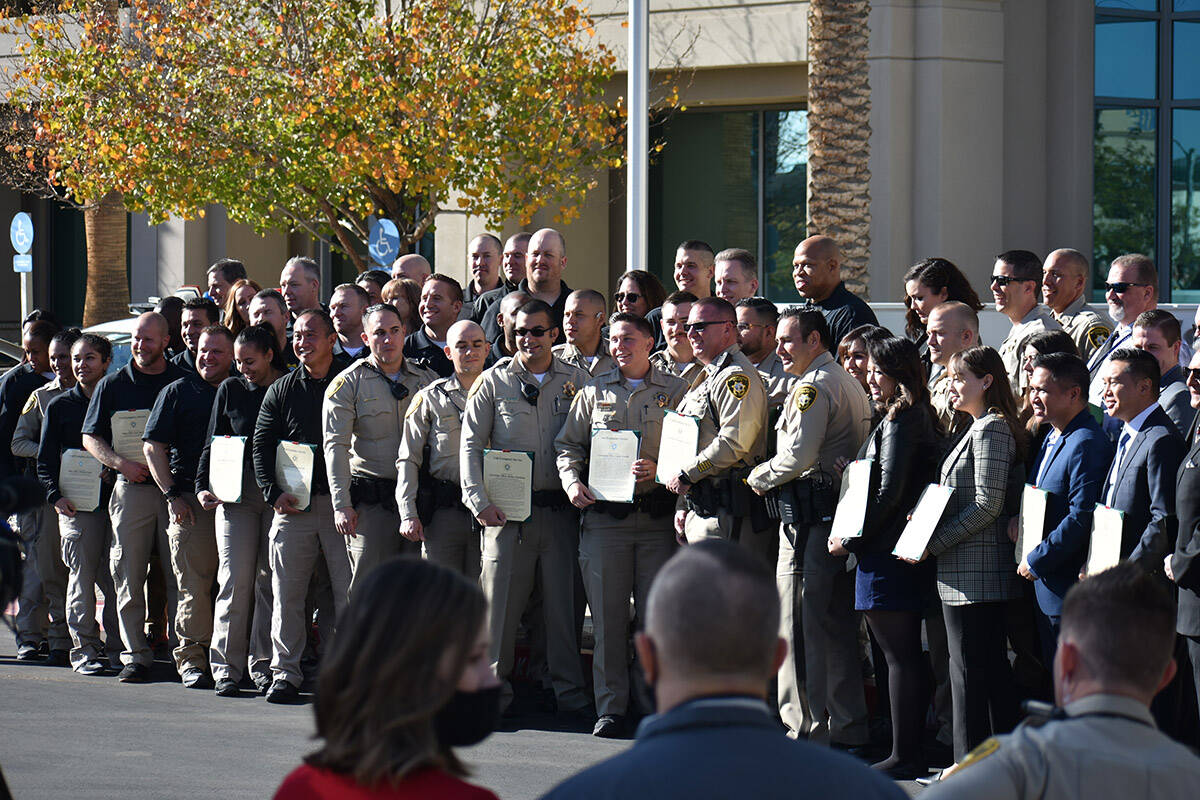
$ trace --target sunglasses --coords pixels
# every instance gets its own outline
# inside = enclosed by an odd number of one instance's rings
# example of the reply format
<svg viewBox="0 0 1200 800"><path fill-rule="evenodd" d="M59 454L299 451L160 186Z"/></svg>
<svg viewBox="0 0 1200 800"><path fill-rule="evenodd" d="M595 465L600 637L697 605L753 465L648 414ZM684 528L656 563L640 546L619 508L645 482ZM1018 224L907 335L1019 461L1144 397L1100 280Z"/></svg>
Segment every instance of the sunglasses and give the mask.
<svg viewBox="0 0 1200 800"><path fill-rule="evenodd" d="M515 328L514 331L515 335L519 337L530 336L536 338L543 338L552 328L538 326L531 328Z"/></svg>
<svg viewBox="0 0 1200 800"><path fill-rule="evenodd" d="M1018 282L1037 282L1039 279L1025 278L1020 278L1015 276L999 275L993 275L990 282L1002 288L1007 286L1011 283Z"/></svg>
<svg viewBox="0 0 1200 800"><path fill-rule="evenodd" d="M1105 289L1119 295L1128 291L1131 287L1138 286L1147 286L1151 284L1127 282L1117 282L1113 283L1105 283Z"/></svg>
<svg viewBox="0 0 1200 800"><path fill-rule="evenodd" d="M735 325L739 332L745 332L757 327L767 328L766 325L756 323L740 322Z"/></svg>
<svg viewBox="0 0 1200 800"><path fill-rule="evenodd" d="M687 323L683 326L688 333L703 333L710 325L735 324L730 320L722 320L720 321L707 321L692 323Z"/></svg>
<svg viewBox="0 0 1200 800"><path fill-rule="evenodd" d="M532 405L536 405L540 394L540 388L535 385L527 383L522 383L521 391L524 399Z"/></svg>
<svg viewBox="0 0 1200 800"><path fill-rule="evenodd" d="M1184 370L1186 376L1186 380L1189 382L1195 381L1200 382L1200 368L1192 368Z"/></svg>
<svg viewBox="0 0 1200 800"><path fill-rule="evenodd" d="M622 292L618 292L613 295L614 303L620 303L625 302L634 303L638 302L645 295L635 292L630 292L626 293Z"/></svg>

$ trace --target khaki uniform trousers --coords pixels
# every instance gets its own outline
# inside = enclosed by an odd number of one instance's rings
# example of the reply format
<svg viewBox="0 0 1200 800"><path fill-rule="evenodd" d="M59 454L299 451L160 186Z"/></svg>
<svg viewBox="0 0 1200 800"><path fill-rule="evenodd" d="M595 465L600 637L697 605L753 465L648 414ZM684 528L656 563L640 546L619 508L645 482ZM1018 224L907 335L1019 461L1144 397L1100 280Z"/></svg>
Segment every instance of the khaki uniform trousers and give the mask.
<svg viewBox="0 0 1200 800"><path fill-rule="evenodd" d="M776 527L772 526L762 531L753 531L749 519L744 517L735 517L727 513L722 508L715 517L704 517L693 511L688 512L684 525L684 533L689 545L709 538L734 539L735 535L739 544L762 557L768 566L775 565L778 557L778 536Z"/></svg>
<svg viewBox="0 0 1200 800"><path fill-rule="evenodd" d="M169 559L170 549L167 534L168 523L166 502L159 488L149 478L146 483L134 484L118 477L109 502L109 514L112 524L113 540L110 552L110 565L116 589L120 635L125 647L120 658L125 665L134 663L149 666L153 661L153 652L146 636L146 584L152 550L157 539L159 559ZM174 603L175 589L173 575L167 590L169 612ZM163 575L172 575L172 567L167 562Z"/></svg>
<svg viewBox="0 0 1200 800"><path fill-rule="evenodd" d="M354 507L358 517L356 532L354 537L345 537L344 547L347 552L352 573L350 592L353 593L375 566L397 555L406 554L419 555L420 545L401 536L399 532L400 522L398 511L388 509L377 503L360 503Z"/></svg>
<svg viewBox="0 0 1200 800"><path fill-rule="evenodd" d="M425 537L424 547L425 557L432 562L456 570L469 580L475 582L479 581L481 568L481 537L474 525L473 519L464 506L436 508L429 525L424 527Z"/></svg>
<svg viewBox="0 0 1200 800"><path fill-rule="evenodd" d="M179 673L189 668L196 668L206 671L208 654L213 632L213 613L212 588L217 575L218 561L215 534L215 511L202 509L194 493L187 493L180 498L190 506L193 514L193 521L188 524L171 521L168 527L168 535L172 568L178 589L178 600L173 622L179 643L172 653Z"/></svg>
<svg viewBox="0 0 1200 800"><path fill-rule="evenodd" d="M630 630L630 598L632 594L639 628L644 619L646 598L653 578L677 548L673 534L671 516L655 518L640 510L621 520L605 513L584 510L580 536L579 559L588 602L592 615L595 643L593 662L594 691L597 715L626 715L629 706Z"/></svg>
<svg viewBox="0 0 1200 800"><path fill-rule="evenodd" d="M15 623L19 643L37 643L45 639L50 649L68 651L72 644L66 620L65 599L69 572L62 561L57 514L51 505L44 504L36 508L26 510L17 515L19 535L25 544L26 552L22 586Z"/></svg>
<svg viewBox="0 0 1200 800"><path fill-rule="evenodd" d="M68 570L68 578L65 603L66 621L72 642L69 661L75 670L91 659L104 659L107 649L110 661L115 653L117 661L122 648L118 632L117 599L107 557L111 544L111 530L107 513L102 509L92 512L78 511L74 517L58 516L62 559ZM103 623L106 643L102 641L96 618L96 587L104 594Z"/></svg>
<svg viewBox="0 0 1200 800"><path fill-rule="evenodd" d="M778 693L781 715L793 738L804 737L823 743L862 745L869 741L868 720L857 639L859 616L854 610L854 573L846 571L846 558L831 556L827 550L829 523L807 527L788 524L781 526L777 579L782 602L784 636L792 643L799 634L804 642L794 650L803 656L803 666L796 663L789 646L789 656L779 674ZM807 691L808 710L803 709L803 692Z"/></svg>
<svg viewBox="0 0 1200 800"><path fill-rule="evenodd" d="M312 496L309 511L285 515L274 512L269 535L273 598L271 629L273 652L271 667L274 680L285 680L298 688L304 680L300 665L310 623L305 614L305 600L311 579L323 554L331 582L335 614L340 616L346 604L351 578L351 570L344 538L334 527L331 497L327 494Z"/></svg>
<svg viewBox="0 0 1200 800"><path fill-rule="evenodd" d="M527 522L484 528L482 547L482 585L489 604L490 647L489 656L497 675L504 683L502 707L511 701L512 689L508 681L514 665L515 639L521 616L537 581L543 589L543 610L547 639L547 660L560 711L580 710L588 705L575 624L575 575L578 556L578 524L575 512L534 506Z"/></svg>
<svg viewBox="0 0 1200 800"><path fill-rule="evenodd" d="M272 507L266 503L252 476L243 481L242 500L237 503L222 503L215 509L215 528L218 559L217 580L219 588L214 611L214 626L210 658L214 680L228 679L238 683L247 671L257 681L269 681L271 676L271 574L269 562L269 534L274 514Z"/></svg>

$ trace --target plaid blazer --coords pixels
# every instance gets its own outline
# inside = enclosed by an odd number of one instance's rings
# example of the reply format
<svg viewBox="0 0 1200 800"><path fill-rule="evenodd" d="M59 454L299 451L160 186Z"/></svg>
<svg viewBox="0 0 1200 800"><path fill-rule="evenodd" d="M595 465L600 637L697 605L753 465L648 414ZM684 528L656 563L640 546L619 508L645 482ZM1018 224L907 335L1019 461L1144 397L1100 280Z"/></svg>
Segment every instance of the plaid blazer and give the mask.
<svg viewBox="0 0 1200 800"><path fill-rule="evenodd" d="M937 558L937 583L940 600L947 605L1009 600L1019 595L1013 546L1007 535L1007 520L1018 504L1024 468L1016 459L1016 440L1002 416L990 412L975 421L949 452L941 466L940 481L955 490L928 545L929 555Z"/></svg>

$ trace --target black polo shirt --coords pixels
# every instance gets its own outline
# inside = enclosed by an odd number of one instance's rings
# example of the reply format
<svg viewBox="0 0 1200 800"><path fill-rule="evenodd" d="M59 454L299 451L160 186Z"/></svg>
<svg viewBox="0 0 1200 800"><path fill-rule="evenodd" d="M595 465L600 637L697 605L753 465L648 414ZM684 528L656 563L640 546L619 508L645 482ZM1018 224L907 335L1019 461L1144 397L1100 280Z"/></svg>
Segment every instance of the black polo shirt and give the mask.
<svg viewBox="0 0 1200 800"><path fill-rule="evenodd" d="M435 372L440 377L448 377L453 374L453 365L442 348L429 337L423 326L416 331L406 337L403 353L406 358L418 363L426 368Z"/></svg>
<svg viewBox="0 0 1200 800"><path fill-rule="evenodd" d="M120 411L153 409L158 396L166 386L185 376L184 370L169 361L162 373L148 374L140 371L131 360L125 367L102 378L96 386L83 423L82 433L99 438L110 444L112 436L111 419L113 414Z"/></svg>
<svg viewBox="0 0 1200 800"><path fill-rule="evenodd" d="M195 474L206 440L205 436L217 389L202 379L197 373L188 375L171 383L159 395L148 419L143 440L168 445L170 450L170 468L175 484L183 491L191 491L195 482Z"/></svg>
<svg viewBox="0 0 1200 800"><path fill-rule="evenodd" d="M209 473L211 441L216 436L245 436L243 477L253 474L252 440L260 407L268 387L261 387L240 375L227 379L218 387L204 437L204 445L196 472L196 492L209 490Z"/></svg>
<svg viewBox="0 0 1200 800"><path fill-rule="evenodd" d="M31 364L25 363L17 366L0 378L0 444L0 479L15 475L18 471L18 464L11 451L11 444L16 425L26 403L35 389L49 382L49 378L35 371Z"/></svg>
<svg viewBox="0 0 1200 800"><path fill-rule="evenodd" d="M62 498L58 483L62 452L67 449L82 449L82 427L89 403L89 399L78 385L51 399L45 410L37 459L37 476L46 491L47 502L53 504Z"/></svg>
<svg viewBox="0 0 1200 800"><path fill-rule="evenodd" d="M312 494L328 494L329 490L322 444L322 406L326 389L335 377L351 363L343 356L337 354L324 378L315 379L301 366L279 379L268 388L262 402L256 424L252 443L255 477L266 501L273 504L283 492L275 483L276 449L280 441L292 441L316 445Z"/></svg>
<svg viewBox="0 0 1200 800"><path fill-rule="evenodd" d="M186 349L170 359L171 362L182 369L186 372L194 374L198 374L195 361L195 354L191 351Z"/></svg>
<svg viewBox="0 0 1200 800"><path fill-rule="evenodd" d="M866 302L846 289L844 282L840 282L831 295L824 300L813 304L824 314L830 329L831 339L830 351L836 355L838 347L845 335L858 326L866 324L878 325L877 317Z"/></svg>
<svg viewBox="0 0 1200 800"><path fill-rule="evenodd" d="M487 341L494 341L502 334L497 321L495 304L514 291L520 290L532 297L534 292L530 289L527 278L514 288L503 286L482 295L475 301L475 312L472 318L483 327ZM559 296L552 306L553 323L558 329L558 335L553 344L561 344L566 342L562 327L562 322L566 300L572 291L565 281L560 281L561 288Z"/></svg>

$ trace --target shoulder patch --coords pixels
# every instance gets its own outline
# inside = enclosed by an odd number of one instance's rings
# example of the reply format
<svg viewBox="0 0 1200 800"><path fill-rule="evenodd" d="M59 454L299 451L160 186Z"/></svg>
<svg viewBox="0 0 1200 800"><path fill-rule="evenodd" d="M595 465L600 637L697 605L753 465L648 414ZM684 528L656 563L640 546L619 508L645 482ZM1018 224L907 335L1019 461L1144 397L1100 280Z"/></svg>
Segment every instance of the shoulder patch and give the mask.
<svg viewBox="0 0 1200 800"><path fill-rule="evenodd" d="M1111 334L1111 330L1103 324L1093 326L1086 331L1086 340L1089 346L1093 348L1097 348L1101 347Z"/></svg>
<svg viewBox="0 0 1200 800"><path fill-rule="evenodd" d="M749 388L749 377L739 374L730 376L725 383L726 387L733 396L739 400L743 399L747 393Z"/></svg>
<svg viewBox="0 0 1200 800"><path fill-rule="evenodd" d="M468 399L471 397L481 388L483 381L479 379L482 378L482 375L475 380L467 394Z"/></svg>
<svg viewBox="0 0 1200 800"><path fill-rule="evenodd" d="M1001 746L998 738L992 737L984 741L964 757L963 761L954 770L959 771L977 763L997 752Z"/></svg>
<svg viewBox="0 0 1200 800"><path fill-rule="evenodd" d="M420 407L423 399L423 392L418 392L410 402L405 414L405 418L406 418L414 414Z"/></svg>
<svg viewBox="0 0 1200 800"><path fill-rule="evenodd" d="M797 410L801 412L807 411L814 403L818 395L818 391L816 387L810 384L806 384L799 387L796 393L795 402Z"/></svg>
<svg viewBox="0 0 1200 800"><path fill-rule="evenodd" d="M21 415L27 413L37 406L37 399L34 393L31 393L28 398L22 410Z"/></svg>
<svg viewBox="0 0 1200 800"><path fill-rule="evenodd" d="M333 379L326 392L326 398L337 392L345 383L345 376L340 374Z"/></svg>

